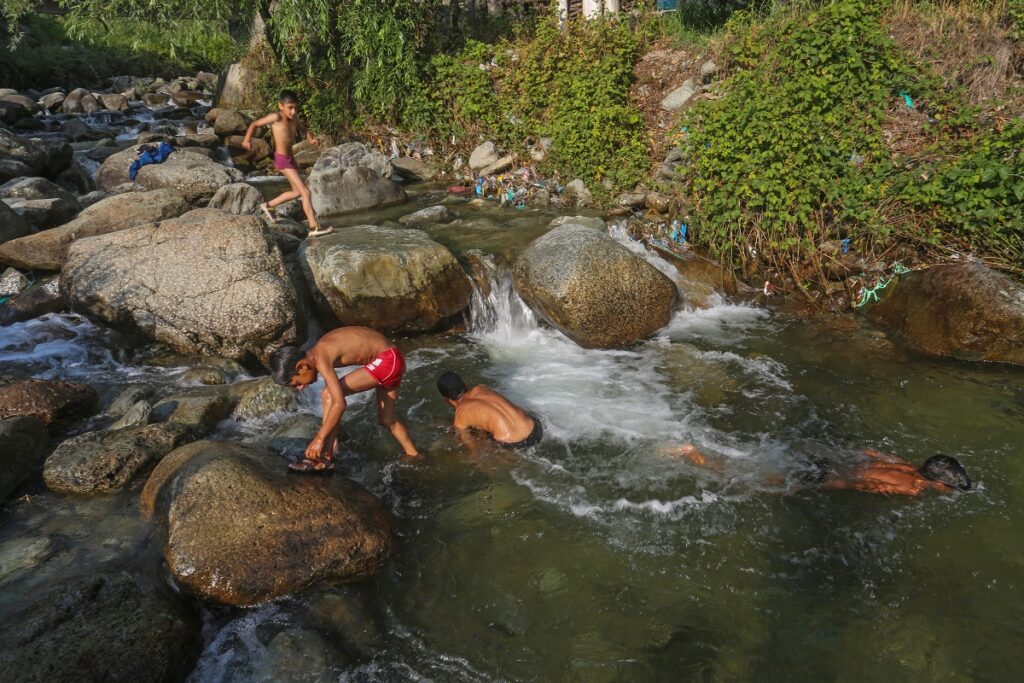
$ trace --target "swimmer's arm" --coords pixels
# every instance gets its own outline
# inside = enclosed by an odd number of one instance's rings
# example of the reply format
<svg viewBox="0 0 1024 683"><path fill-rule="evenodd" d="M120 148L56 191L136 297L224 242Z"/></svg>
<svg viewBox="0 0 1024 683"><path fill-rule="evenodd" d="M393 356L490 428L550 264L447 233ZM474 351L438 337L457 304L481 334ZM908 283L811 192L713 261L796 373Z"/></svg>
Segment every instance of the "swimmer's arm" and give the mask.
<svg viewBox="0 0 1024 683"><path fill-rule="evenodd" d="M251 145L251 140L257 128L277 122L281 116L277 113L271 113L250 123L247 128L246 133L242 142L242 148L249 149Z"/></svg>
<svg viewBox="0 0 1024 683"><path fill-rule="evenodd" d="M475 426L467 418L464 412L457 412L454 421L453 425L460 440L472 453L476 452L481 444L482 440L473 430Z"/></svg>
<svg viewBox="0 0 1024 683"><path fill-rule="evenodd" d="M713 458L701 452L692 444L684 444L686 445L675 447L670 447L661 449L662 455L674 458L682 458L704 469L717 473L723 472L725 468L725 464L723 460L717 458Z"/></svg>
<svg viewBox="0 0 1024 683"><path fill-rule="evenodd" d="M882 452L872 449L864 449L863 453L869 457L883 462L896 463L906 463L907 461L894 455Z"/></svg>

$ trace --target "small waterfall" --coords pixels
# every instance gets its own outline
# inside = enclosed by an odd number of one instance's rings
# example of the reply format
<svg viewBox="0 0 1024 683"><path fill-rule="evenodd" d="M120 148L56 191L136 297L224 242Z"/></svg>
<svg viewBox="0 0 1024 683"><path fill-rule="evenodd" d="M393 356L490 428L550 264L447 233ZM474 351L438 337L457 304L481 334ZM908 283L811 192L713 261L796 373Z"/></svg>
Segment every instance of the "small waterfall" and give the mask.
<svg viewBox="0 0 1024 683"><path fill-rule="evenodd" d="M538 328L538 322L534 313L521 299L513 286L511 275L506 269L498 265L492 255L481 255L473 258L473 294L469 315L469 329L474 336L487 336L507 339L526 336L529 332Z"/></svg>

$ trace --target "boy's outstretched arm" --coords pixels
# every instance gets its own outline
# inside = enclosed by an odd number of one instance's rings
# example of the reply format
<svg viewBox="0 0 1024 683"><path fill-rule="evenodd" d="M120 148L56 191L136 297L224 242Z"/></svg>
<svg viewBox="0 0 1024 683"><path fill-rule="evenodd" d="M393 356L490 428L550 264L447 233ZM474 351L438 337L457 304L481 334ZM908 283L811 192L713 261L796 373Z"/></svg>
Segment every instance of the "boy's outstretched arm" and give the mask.
<svg viewBox="0 0 1024 683"><path fill-rule="evenodd" d="M279 114L275 112L253 121L249 124L241 146L246 149L251 149L251 140L257 128L277 122L281 118Z"/></svg>
<svg viewBox="0 0 1024 683"><path fill-rule="evenodd" d="M311 459L319 459L325 456L325 445L338 426L341 418L346 408L345 396L340 383L334 370L333 364L317 356L315 363L317 371L324 380L326 387L331 399L328 411L323 415L321 428L306 449L306 458Z"/></svg>

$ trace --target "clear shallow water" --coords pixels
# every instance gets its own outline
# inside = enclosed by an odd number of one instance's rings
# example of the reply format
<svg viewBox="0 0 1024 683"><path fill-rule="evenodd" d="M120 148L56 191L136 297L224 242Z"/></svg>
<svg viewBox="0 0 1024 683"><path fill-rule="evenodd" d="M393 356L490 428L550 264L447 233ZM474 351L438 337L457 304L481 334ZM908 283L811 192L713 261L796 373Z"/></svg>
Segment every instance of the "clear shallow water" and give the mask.
<svg viewBox="0 0 1024 683"><path fill-rule="evenodd" d="M410 361L400 403L427 461L400 465L394 443L376 426L371 403L357 400L346 417L350 451L340 468L379 494L396 515L397 553L381 575L353 587L319 589L252 610L204 610L204 653L191 680L489 681L494 680L1015 680L1024 668L1021 580L1024 478L1024 371L930 360L899 352L870 330L785 319L764 309L722 302L705 311L680 311L658 337L625 351L586 351L537 323L496 268L491 296L476 300L468 334L401 340ZM0 510L0 602L78 572L111 565L162 581L157 549L135 511L136 491L93 501L53 496L34 484ZM22 375L84 379L106 386L141 381L176 386L182 370L141 366L119 338L76 318L59 316L3 329L0 362ZM901 499L846 492L805 491L784 496L775 480L798 475L807 455L848 464L866 447L892 451L918 462L939 450L959 457L979 486L969 494ZM544 418L548 438L536 449L514 454L490 448L469 454L446 429L452 416L437 395L433 381L446 368L489 384ZM663 449L690 441L725 460L724 472L715 474L665 456ZM495 254L516 248L521 234L500 235L501 214L469 215ZM289 416L280 414L254 425L223 424L221 434L247 440ZM303 405L316 413L315 392L307 392ZM451 228L453 245L472 241Z"/></svg>

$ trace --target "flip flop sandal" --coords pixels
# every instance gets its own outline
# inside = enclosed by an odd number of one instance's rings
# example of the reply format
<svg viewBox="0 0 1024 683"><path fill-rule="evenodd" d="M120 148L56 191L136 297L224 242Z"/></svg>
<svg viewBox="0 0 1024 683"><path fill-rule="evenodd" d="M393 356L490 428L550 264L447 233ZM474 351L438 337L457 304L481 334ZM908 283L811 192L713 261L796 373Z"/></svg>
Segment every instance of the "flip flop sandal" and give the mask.
<svg viewBox="0 0 1024 683"><path fill-rule="evenodd" d="M317 237L329 234L333 232L334 228L331 226L322 227L320 226L315 226L309 230L307 237Z"/></svg>
<svg viewBox="0 0 1024 683"><path fill-rule="evenodd" d="M289 463L288 468L290 472L305 474L329 474L333 472L335 468L333 460L316 460L304 459L297 462Z"/></svg>
<svg viewBox="0 0 1024 683"><path fill-rule="evenodd" d="M268 205L264 202L259 205L259 208L268 221L272 223L276 223L276 219L271 213Z"/></svg>

